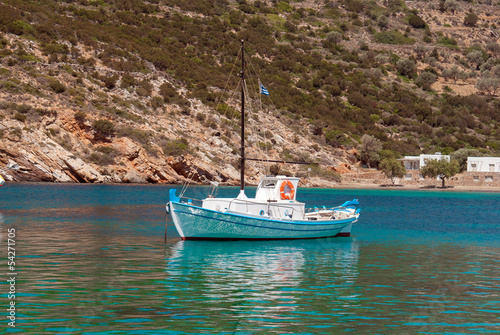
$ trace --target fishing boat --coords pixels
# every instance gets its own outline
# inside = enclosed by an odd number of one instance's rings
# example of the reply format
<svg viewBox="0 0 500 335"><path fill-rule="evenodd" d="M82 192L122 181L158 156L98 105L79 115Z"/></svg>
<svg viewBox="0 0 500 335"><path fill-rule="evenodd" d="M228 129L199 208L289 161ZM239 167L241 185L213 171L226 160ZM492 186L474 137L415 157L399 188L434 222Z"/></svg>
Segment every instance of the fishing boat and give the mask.
<svg viewBox="0 0 500 335"><path fill-rule="evenodd" d="M300 178L281 175L267 176L261 179L254 198L248 198L245 193L245 160L260 160L245 157L245 72L244 48L242 40L241 47L241 55L242 63L240 75L241 97L241 141L240 172L240 191L236 198L219 198L210 196L202 200L189 199L177 195L177 190L172 188L169 192L169 200L166 206L167 213L171 218L182 240L263 240L286 239L305 239L341 236L350 236L352 226L358 219L360 214L359 203L357 199L347 201L340 206L317 208L306 208L305 203L296 200Z"/></svg>

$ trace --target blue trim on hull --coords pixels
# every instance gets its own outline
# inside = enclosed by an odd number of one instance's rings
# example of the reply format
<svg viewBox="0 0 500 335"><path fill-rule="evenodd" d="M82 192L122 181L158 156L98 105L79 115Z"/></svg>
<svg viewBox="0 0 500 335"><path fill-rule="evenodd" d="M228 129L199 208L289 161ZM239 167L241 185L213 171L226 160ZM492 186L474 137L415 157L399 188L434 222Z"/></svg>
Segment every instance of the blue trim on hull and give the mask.
<svg viewBox="0 0 500 335"><path fill-rule="evenodd" d="M184 214L203 218L233 224L261 228L279 230L286 231L303 232L307 233L308 232L313 232L326 231L334 229L338 229L338 227L334 227L325 229L311 229L305 230L274 227L271 227L253 224L231 221L218 218L201 215L178 210L174 210L176 212ZM275 222L283 224L295 224L290 222L291 223L281 221L265 220L259 220L255 218L251 217L247 217L234 215L234 216L239 217L246 218L259 221L264 221ZM335 225L345 223L350 223L350 221L340 221L335 223Z"/></svg>
<svg viewBox="0 0 500 335"><path fill-rule="evenodd" d="M198 209L209 212L220 214L248 219L253 219L259 221L264 221L285 224L302 226L315 225L331 225L332 223L313 220L304 221L304 222L289 221L270 219L264 217L260 217L246 216L233 213L225 213L192 205L176 202L175 205L179 205L192 208ZM355 221L356 219L353 220L347 219L345 220L340 220L335 222L334 224L341 223L350 223ZM184 212L185 211L176 210L174 211L192 215L196 215L196 214ZM226 221L232 223L237 223L232 221Z"/></svg>

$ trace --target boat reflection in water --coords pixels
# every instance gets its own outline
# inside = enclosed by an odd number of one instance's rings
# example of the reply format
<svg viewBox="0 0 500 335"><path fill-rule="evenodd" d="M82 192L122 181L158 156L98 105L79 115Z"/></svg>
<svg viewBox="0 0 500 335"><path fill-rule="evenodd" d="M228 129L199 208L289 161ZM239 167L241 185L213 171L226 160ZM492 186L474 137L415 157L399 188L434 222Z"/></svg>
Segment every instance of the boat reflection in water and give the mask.
<svg viewBox="0 0 500 335"><path fill-rule="evenodd" d="M345 298L344 303L348 302L358 275L358 245L356 240L333 238L332 239L289 241L265 241L258 243L247 241L230 241L222 243L203 241L179 241L173 245L166 266L166 281L173 298L167 303L172 309L185 309L192 315L209 318L217 313L219 322L223 313L227 318L227 322L246 322L246 326L240 329L262 325L263 320L276 320L270 323L294 319L298 314L311 310L311 305L326 299ZM335 287L334 296L330 295L331 287Z"/></svg>

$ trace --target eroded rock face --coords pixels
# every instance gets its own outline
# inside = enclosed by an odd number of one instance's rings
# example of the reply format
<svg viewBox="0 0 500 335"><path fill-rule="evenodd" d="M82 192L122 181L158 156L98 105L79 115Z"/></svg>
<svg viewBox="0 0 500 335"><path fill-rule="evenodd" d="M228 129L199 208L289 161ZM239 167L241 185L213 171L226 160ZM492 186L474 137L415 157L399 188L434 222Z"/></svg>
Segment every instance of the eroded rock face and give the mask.
<svg viewBox="0 0 500 335"><path fill-rule="evenodd" d="M168 159L168 163L177 174L197 182L203 182L211 180L216 180L216 175L215 171L209 171L212 170L201 161L198 160L195 164L195 159L190 155L186 155Z"/></svg>
<svg viewBox="0 0 500 335"><path fill-rule="evenodd" d="M67 158L62 160L66 164L68 168L70 173L80 182L91 183L98 182L102 182L103 178L101 174L95 169L78 158Z"/></svg>
<svg viewBox="0 0 500 335"><path fill-rule="evenodd" d="M174 157L169 157L166 161L159 159L153 159L144 154L142 148L128 138L121 138L110 145L120 154L120 159L116 159L114 166L99 167L76 157L56 143L52 142L33 150L25 150L20 143L8 143L12 145L0 145L0 164L4 170L2 174L8 181L46 181L50 182L109 183L121 182L128 183L160 183L177 184L185 182L188 178L197 183L207 183L212 180L226 182L239 177L238 172L230 165L217 169L217 167L190 155Z"/></svg>
<svg viewBox="0 0 500 335"><path fill-rule="evenodd" d="M189 154L165 158L148 156L146 152L135 142L127 138L121 138L109 144L116 152L113 165L100 166L75 156L57 143L50 140L35 148L22 142L15 143L9 142L0 143L0 161L1 173L7 181L31 181L93 183L151 183L182 184L189 180L194 183L207 184L211 181L216 181L229 185L239 185L240 172L229 161L220 161L215 164L216 158L212 156L200 154L199 158ZM248 175L246 181L251 184L257 183L260 176L253 166L247 166ZM321 181L314 185L321 186Z"/></svg>
<svg viewBox="0 0 500 335"><path fill-rule="evenodd" d="M168 165L179 175L200 183L207 183L210 181L217 181L231 184L235 184L240 177L239 173L232 165L227 162L222 162L217 165L208 162L204 160L196 158L188 154L183 156L173 157L169 157L167 160Z"/></svg>
<svg viewBox="0 0 500 335"><path fill-rule="evenodd" d="M123 176L122 181L126 183L147 183L146 179L140 174L135 170L130 170Z"/></svg>
<svg viewBox="0 0 500 335"><path fill-rule="evenodd" d="M137 158L138 158L141 152L141 147L139 146L134 142L128 138L124 137L123 137L116 140L112 143L112 147L123 154L128 160L132 161Z"/></svg>
<svg viewBox="0 0 500 335"><path fill-rule="evenodd" d="M10 111L0 111L0 172L5 179L11 181L36 181L92 183L155 183L182 184L189 180L202 185L214 180L227 185L239 185L240 173L236 166L239 154L239 133L223 122L225 118L213 114L213 110L195 99L190 99L193 114L180 113L177 105L165 105L164 109L144 111L143 107L129 106L127 112L130 116L135 115L139 121L109 115L91 106L79 105L41 86L33 76L26 76L25 70L11 68L13 75L24 75L23 82L37 87L46 94L41 95L8 97L5 92L0 92L0 99L18 104L25 103L32 107L25 121L16 119ZM298 136L274 114L262 112L258 118L250 118L247 124L259 127L259 133L248 137L246 151L247 157L260 157L263 153L271 159L280 159L282 152L299 152L314 159L320 159L324 165L334 165L329 151L311 149L312 141L305 135ZM168 157L165 152L166 143L180 138L187 141L193 153L196 149L196 154L187 154ZM107 117L119 129L129 129L123 132L101 136L93 127L94 121ZM246 184L257 184L265 169L261 165L256 169L256 164L247 160L246 171ZM84 94L86 99L102 100L104 93L96 83L84 79L86 87L93 88ZM43 73L49 70L58 72L59 64L38 64L32 64ZM128 91L117 88L112 92L117 101L130 98ZM206 122L194 116L200 113L206 115L216 127L207 127ZM150 76L145 78L155 83L156 91L168 78L154 79ZM74 78L65 75L63 70L59 79L69 86ZM259 149L261 143L271 147L265 152ZM269 126L267 133L258 124ZM293 174L299 170L290 168Z"/></svg>
<svg viewBox="0 0 500 335"><path fill-rule="evenodd" d="M6 146L0 146L0 162L2 162L2 174L6 180L17 181L55 181L49 168L42 162L32 159L30 155L25 151L14 145L8 145Z"/></svg>
<svg viewBox="0 0 500 335"><path fill-rule="evenodd" d="M162 156L162 143L157 138L144 145L129 137L121 136L109 136L104 139L97 139L92 129L92 120L77 122L74 117L75 111L70 109L62 110L58 109L54 115L44 116L38 126L24 129L22 123L13 119L4 119L0 125L4 135L0 143L0 172L7 181L32 181L94 183L151 183L182 184L189 180L196 184L207 184L213 180L228 185L239 185L240 173L234 165L238 155L230 144L238 140L222 139L220 132L198 134L194 134L189 148L198 150L196 156L189 154L174 156ZM257 184L262 172L256 168L255 163L247 162L246 169L246 183ZM199 126L186 122L181 123L185 130L194 133L199 130ZM165 138L170 138L175 131L174 125L166 124ZM256 157L260 154L249 144L247 155ZM279 157L280 148L274 148L267 153ZM143 125L142 133L153 132L150 125ZM287 144L286 139L274 136L277 140ZM309 145L305 143L301 150ZM287 148L291 151L293 147Z"/></svg>

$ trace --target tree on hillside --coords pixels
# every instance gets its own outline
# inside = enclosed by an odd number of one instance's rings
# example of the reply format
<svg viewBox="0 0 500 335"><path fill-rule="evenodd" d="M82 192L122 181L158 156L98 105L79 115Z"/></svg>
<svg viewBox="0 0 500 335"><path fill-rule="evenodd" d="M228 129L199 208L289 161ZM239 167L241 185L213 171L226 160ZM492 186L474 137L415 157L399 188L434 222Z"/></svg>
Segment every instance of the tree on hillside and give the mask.
<svg viewBox="0 0 500 335"><path fill-rule="evenodd" d="M479 17L475 14L471 12L469 13L468 13L464 19L463 25L470 27L475 27L479 19Z"/></svg>
<svg viewBox="0 0 500 335"><path fill-rule="evenodd" d="M451 159L452 159L456 160L459 164L460 168L460 171L465 171L467 168L467 161L468 157L482 157L483 155L479 150L470 148L461 148L451 154Z"/></svg>
<svg viewBox="0 0 500 335"><path fill-rule="evenodd" d="M114 134L115 132L115 128L114 124L110 121L106 119L100 119L98 120L94 120L92 126L95 131L99 134L106 136L110 136Z"/></svg>
<svg viewBox="0 0 500 335"><path fill-rule="evenodd" d="M83 125L86 119L86 113L81 111L77 112L74 115L75 120L80 124Z"/></svg>
<svg viewBox="0 0 500 335"><path fill-rule="evenodd" d="M386 15L382 15L378 17L377 22L378 26L382 28L383 29L387 29L389 26L389 20Z"/></svg>
<svg viewBox="0 0 500 335"><path fill-rule="evenodd" d="M449 79L456 80L458 76L459 70L459 68L455 65L454 64L451 68L447 68L443 69L441 75L445 80L446 81Z"/></svg>
<svg viewBox="0 0 500 335"><path fill-rule="evenodd" d="M494 54L500 54L500 44L499 44L494 41L489 41L488 43L487 41L486 49Z"/></svg>
<svg viewBox="0 0 500 335"><path fill-rule="evenodd" d="M481 65L485 62L484 57L483 59L483 54L481 51L477 50L473 50L466 55L467 60L471 63L475 65L476 65L476 69L479 70Z"/></svg>
<svg viewBox="0 0 500 335"><path fill-rule="evenodd" d="M418 60L422 60L425 59L426 54L428 53L430 49L428 46L421 44L417 44L414 48L414 52L416 53L416 57Z"/></svg>
<svg viewBox="0 0 500 335"><path fill-rule="evenodd" d="M459 3L455 0L441 0L439 6L440 11L444 12L446 11L450 11L453 13L459 9L460 8Z"/></svg>
<svg viewBox="0 0 500 335"><path fill-rule="evenodd" d="M415 81L416 85L420 87L421 87L425 90L430 90L433 83L434 84L437 80L437 76L429 71L425 71L420 74L420 75Z"/></svg>
<svg viewBox="0 0 500 335"><path fill-rule="evenodd" d="M423 177L429 177L434 178L439 177L442 182L442 188L445 188L445 180L450 178L458 173L459 173L460 167L458 161L454 160L448 161L444 159L438 160L432 159L434 160L426 160L425 166L420 169L420 171Z"/></svg>
<svg viewBox="0 0 500 335"><path fill-rule="evenodd" d="M415 14L412 14L409 18L409 25L413 26L411 27L418 29L427 27L426 26L426 22L419 16Z"/></svg>
<svg viewBox="0 0 500 335"><path fill-rule="evenodd" d="M500 78L498 78L491 73L491 71L485 71L477 81L476 86L477 89L482 92L486 92L491 95L495 94L496 92L500 87Z"/></svg>
<svg viewBox="0 0 500 335"><path fill-rule="evenodd" d="M326 37L327 42L331 44L336 45L342 41L343 39L343 37L341 33L336 31L332 31L334 32L329 32Z"/></svg>
<svg viewBox="0 0 500 335"><path fill-rule="evenodd" d="M410 78L414 76L415 75L417 71L417 67L415 62L409 59L400 59L396 64L397 69L400 74L406 76Z"/></svg>
<svg viewBox="0 0 500 335"><path fill-rule="evenodd" d="M365 134L361 137L360 152L360 159L362 163L366 164L369 168L378 164L380 158L378 153L382 148L381 141L370 135Z"/></svg>
<svg viewBox="0 0 500 335"><path fill-rule="evenodd" d="M406 174L406 170L402 164L394 158L390 158L388 159L383 159L380 164L380 167L386 177L391 179L392 184L394 185L395 183L396 178L401 178Z"/></svg>

